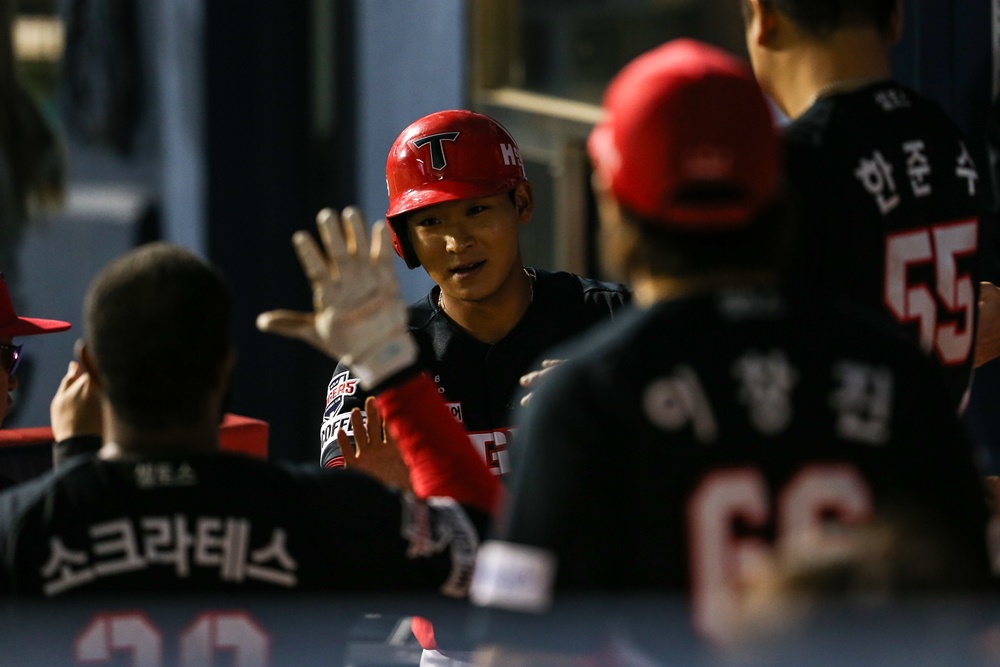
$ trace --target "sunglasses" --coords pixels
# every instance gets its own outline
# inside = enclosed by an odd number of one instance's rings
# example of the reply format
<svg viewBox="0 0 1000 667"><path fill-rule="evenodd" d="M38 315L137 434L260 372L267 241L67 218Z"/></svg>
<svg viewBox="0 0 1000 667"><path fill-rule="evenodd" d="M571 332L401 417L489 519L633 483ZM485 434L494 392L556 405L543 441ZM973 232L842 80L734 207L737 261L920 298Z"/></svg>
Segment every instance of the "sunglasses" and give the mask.
<svg viewBox="0 0 1000 667"><path fill-rule="evenodd" d="M0 343L0 364L6 371L7 375L14 375L17 369L21 358L22 345L16 345Z"/></svg>

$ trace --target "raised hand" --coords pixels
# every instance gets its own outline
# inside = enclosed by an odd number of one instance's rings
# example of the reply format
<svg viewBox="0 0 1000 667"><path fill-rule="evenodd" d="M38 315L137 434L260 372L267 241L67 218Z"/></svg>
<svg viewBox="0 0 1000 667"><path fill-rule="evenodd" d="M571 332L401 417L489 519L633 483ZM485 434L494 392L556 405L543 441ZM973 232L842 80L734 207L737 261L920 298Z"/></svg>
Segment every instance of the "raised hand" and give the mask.
<svg viewBox="0 0 1000 667"><path fill-rule="evenodd" d="M351 425L354 435L354 444L343 429L338 431L337 437L345 463L345 467L362 471L376 478L384 484L394 486L408 491L412 489L409 472L388 430L384 428L374 397L369 396L365 402L365 416L358 407L351 411Z"/></svg>
<svg viewBox="0 0 1000 667"><path fill-rule="evenodd" d="M74 436L85 435L102 435L103 424L99 389L91 380L90 376L77 361L70 361L66 375L62 379L50 405L50 417L54 440L58 442Z"/></svg>
<svg viewBox="0 0 1000 667"><path fill-rule="evenodd" d="M370 247L362 214L358 208L347 207L340 216L330 209L323 209L317 216L317 225L323 248L321 249L306 231L295 232L293 242L300 262L313 290L314 313L279 310L262 313L256 320L260 330L303 340L350 367L365 388L372 388L395 373L413 364L417 357L417 349L407 330L407 309L400 297L393 269L393 254L385 221L380 221L373 227Z"/></svg>

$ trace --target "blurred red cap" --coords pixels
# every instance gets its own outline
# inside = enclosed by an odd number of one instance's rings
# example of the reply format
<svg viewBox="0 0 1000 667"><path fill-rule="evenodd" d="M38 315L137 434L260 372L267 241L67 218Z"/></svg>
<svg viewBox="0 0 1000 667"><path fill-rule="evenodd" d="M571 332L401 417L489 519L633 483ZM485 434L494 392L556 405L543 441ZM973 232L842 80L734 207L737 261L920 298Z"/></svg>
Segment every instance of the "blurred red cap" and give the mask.
<svg viewBox="0 0 1000 667"><path fill-rule="evenodd" d="M721 231L745 227L778 195L781 165L779 139L770 108L746 64L726 52L692 39L673 40L634 59L612 80L602 102L607 116L592 132L587 145L599 179L619 202L645 221L677 229Z"/></svg>
<svg viewBox="0 0 1000 667"><path fill-rule="evenodd" d="M0 274L0 336L21 336L43 334L64 331L70 328L71 324L65 321L23 317L17 315L5 281Z"/></svg>

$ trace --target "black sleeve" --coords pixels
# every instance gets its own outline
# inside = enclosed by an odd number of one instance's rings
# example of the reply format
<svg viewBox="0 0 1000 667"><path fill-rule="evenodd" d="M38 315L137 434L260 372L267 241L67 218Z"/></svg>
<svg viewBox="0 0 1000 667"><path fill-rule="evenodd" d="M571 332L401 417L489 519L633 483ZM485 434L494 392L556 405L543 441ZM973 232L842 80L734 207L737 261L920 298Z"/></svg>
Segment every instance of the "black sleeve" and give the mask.
<svg viewBox="0 0 1000 667"><path fill-rule="evenodd" d="M408 590L438 591L453 597L463 597L471 581L477 547L489 524L485 514L462 506L448 498L419 501L412 496L384 486L366 475L347 470L334 473L322 472L311 485L309 506L315 508L311 521L325 528L317 532L327 537L323 549L330 560L325 569L338 588L399 591ZM338 565L349 563L351 572L338 572ZM345 545L350 545L349 554L344 555Z"/></svg>
<svg viewBox="0 0 1000 667"><path fill-rule="evenodd" d="M78 435L53 443L53 467L59 467L70 457L78 455L92 455L97 453L100 449L102 445L102 438L98 435Z"/></svg>

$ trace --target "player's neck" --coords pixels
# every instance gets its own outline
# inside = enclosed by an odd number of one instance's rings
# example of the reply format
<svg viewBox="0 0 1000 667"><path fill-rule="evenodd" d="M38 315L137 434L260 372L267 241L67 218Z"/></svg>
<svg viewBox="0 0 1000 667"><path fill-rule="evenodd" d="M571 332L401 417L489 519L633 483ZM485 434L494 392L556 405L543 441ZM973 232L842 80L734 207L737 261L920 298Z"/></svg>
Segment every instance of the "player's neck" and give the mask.
<svg viewBox="0 0 1000 667"><path fill-rule="evenodd" d="M210 453L218 450L218 420L206 418L191 426L163 428L137 428L114 416L109 419L106 413L105 422L104 444L98 454L100 458L111 460L136 457L170 456L187 453Z"/></svg>
<svg viewBox="0 0 1000 667"><path fill-rule="evenodd" d="M721 272L706 276L691 278L680 278L658 275L653 275L643 272L635 272L629 277L633 292L633 300L638 307L647 308L657 303L694 295L736 288L749 288L776 284L776 273L769 271L743 271Z"/></svg>
<svg viewBox="0 0 1000 667"><path fill-rule="evenodd" d="M534 278L519 266L497 291L485 299L472 301L458 299L439 291L438 307L456 324L472 337L486 343L493 344L504 338L517 324L524 315L534 298Z"/></svg>
<svg viewBox="0 0 1000 667"><path fill-rule="evenodd" d="M775 101L790 118L795 119L806 111L819 99L827 95L859 88L872 82L890 78L889 47L884 39L875 29L841 29L826 40L804 40L795 48L789 49L776 56L775 70L776 78L773 87Z"/></svg>

